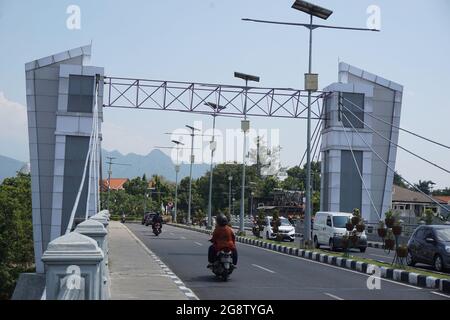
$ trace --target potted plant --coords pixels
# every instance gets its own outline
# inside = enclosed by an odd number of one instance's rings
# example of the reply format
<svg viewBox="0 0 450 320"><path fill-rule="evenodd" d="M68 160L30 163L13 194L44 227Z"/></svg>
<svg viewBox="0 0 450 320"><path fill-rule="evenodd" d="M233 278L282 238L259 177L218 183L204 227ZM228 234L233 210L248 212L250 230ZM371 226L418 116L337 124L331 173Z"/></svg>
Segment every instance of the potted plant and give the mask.
<svg viewBox="0 0 450 320"><path fill-rule="evenodd" d="M350 218L346 224L346 227L347 231L353 231L354 227L354 226L351 221Z"/></svg>
<svg viewBox="0 0 450 320"><path fill-rule="evenodd" d="M349 239L353 245L356 245L358 241L359 238L356 232L352 232L349 237Z"/></svg>
<svg viewBox="0 0 450 320"><path fill-rule="evenodd" d="M391 230L388 230L387 235L384 241L384 247L385 249L390 250L394 249L395 245L395 241L393 237L393 234Z"/></svg>
<svg viewBox="0 0 450 320"><path fill-rule="evenodd" d="M397 256L400 258L406 258L408 254L408 248L407 246L403 244L403 245L398 246L396 250Z"/></svg>
<svg viewBox="0 0 450 320"><path fill-rule="evenodd" d="M353 211L353 218L352 216L351 221L353 225L357 225L360 222L361 218L360 212L359 209L355 208Z"/></svg>
<svg viewBox="0 0 450 320"><path fill-rule="evenodd" d="M392 227L392 233L396 236L397 236L401 235L402 231L402 227L399 221L397 220Z"/></svg>
<svg viewBox="0 0 450 320"><path fill-rule="evenodd" d="M380 220L379 222L377 231L379 236L382 238L385 238L387 233L387 229L386 229L384 221Z"/></svg>
<svg viewBox="0 0 450 320"><path fill-rule="evenodd" d="M385 223L387 228L392 228L393 224L394 226L395 219L394 212L391 210L390 210L385 213Z"/></svg>
<svg viewBox="0 0 450 320"><path fill-rule="evenodd" d="M356 225L356 230L361 233L365 230L365 226L363 222L362 221Z"/></svg>
<svg viewBox="0 0 450 320"><path fill-rule="evenodd" d="M273 215L271 224L273 229L273 233L276 234L276 239L277 241L281 241L281 236L279 233L279 226L281 226L281 221L279 217L279 213L277 212L276 211Z"/></svg>

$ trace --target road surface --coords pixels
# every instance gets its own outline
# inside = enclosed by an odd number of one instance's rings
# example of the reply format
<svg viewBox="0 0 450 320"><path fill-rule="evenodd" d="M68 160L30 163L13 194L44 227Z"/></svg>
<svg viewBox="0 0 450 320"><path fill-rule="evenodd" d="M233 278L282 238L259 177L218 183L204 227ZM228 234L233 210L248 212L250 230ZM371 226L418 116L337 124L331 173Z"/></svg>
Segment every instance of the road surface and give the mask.
<svg viewBox="0 0 450 320"><path fill-rule="evenodd" d="M381 290L368 290L367 285L368 275L357 272L297 257L290 256L245 244L237 243L239 255L238 267L227 282L216 279L210 270L206 268L207 264L207 252L209 235L166 225L164 225L162 234L158 237L154 236L150 227L146 227L139 224L126 224L130 229L150 249L201 299L221 300L226 299L240 300L257 299L274 299L291 300L314 299L323 300L390 299L450 299L449 295L442 295L439 291L416 287L388 280L381 279Z"/></svg>

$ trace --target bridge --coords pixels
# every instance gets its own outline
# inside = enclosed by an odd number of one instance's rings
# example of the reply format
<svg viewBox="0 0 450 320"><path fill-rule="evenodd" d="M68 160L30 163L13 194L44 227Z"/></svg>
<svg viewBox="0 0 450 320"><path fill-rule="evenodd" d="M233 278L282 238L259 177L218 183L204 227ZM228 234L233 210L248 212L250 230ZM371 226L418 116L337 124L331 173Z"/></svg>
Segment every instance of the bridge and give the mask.
<svg viewBox="0 0 450 320"><path fill-rule="evenodd" d="M109 108L142 109L238 117L290 118L297 122L305 118L307 92L289 88L266 88L157 80L135 79L105 76L103 68L88 65L92 47L85 46L26 63L27 101L32 183L33 229L36 275L23 275L15 294L16 298L26 298L27 285L36 287L33 298L71 300L142 299L277 299L281 293L285 299L441 299L449 298L437 291L447 288L446 281L386 268L381 268L381 290L367 290L367 280L375 266L365 263L301 249L298 245L290 246L255 240L250 234L239 236L240 263L230 283L218 285L206 269L208 230L175 224L164 226L161 237L153 237L149 229L139 224L123 224L110 220L110 213L100 206L99 185L103 174L101 170L101 150L103 113ZM389 208L397 149L403 86L345 63L339 63L339 81L313 93L313 120L317 121L316 139L322 161L321 209L329 211L347 211L360 207L367 222L377 222ZM213 111L204 104L211 102L228 107L220 112ZM390 256L372 249L363 257Z"/></svg>

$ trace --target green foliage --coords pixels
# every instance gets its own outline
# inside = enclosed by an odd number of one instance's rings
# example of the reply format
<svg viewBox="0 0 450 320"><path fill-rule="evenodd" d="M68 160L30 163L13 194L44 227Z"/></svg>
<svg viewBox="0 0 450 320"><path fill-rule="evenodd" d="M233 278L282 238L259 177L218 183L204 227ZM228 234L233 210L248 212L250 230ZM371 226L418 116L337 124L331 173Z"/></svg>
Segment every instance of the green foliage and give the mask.
<svg viewBox="0 0 450 320"><path fill-rule="evenodd" d="M34 262L33 237L31 207L31 180L29 175L18 173L17 177L5 179L0 186L0 299L9 299L13 291L19 274L23 272L28 272L32 270Z"/></svg>
<svg viewBox="0 0 450 320"><path fill-rule="evenodd" d="M433 181L429 180L424 180L426 181L419 180L419 183L414 185L416 186L415 187L422 191L424 193L428 195L432 194L431 193L431 189L435 184Z"/></svg>
<svg viewBox="0 0 450 320"><path fill-rule="evenodd" d="M427 225L431 225L433 223L434 213L430 208L426 208L423 215L423 219Z"/></svg>

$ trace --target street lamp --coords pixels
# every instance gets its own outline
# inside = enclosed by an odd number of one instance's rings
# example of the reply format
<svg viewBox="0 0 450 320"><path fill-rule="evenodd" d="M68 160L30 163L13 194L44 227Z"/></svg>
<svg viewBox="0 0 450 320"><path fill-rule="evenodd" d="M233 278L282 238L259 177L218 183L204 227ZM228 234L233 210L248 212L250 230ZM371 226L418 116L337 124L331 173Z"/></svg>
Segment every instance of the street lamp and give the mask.
<svg viewBox="0 0 450 320"><path fill-rule="evenodd" d="M192 191L192 168L195 158L193 153L194 145L194 141L195 131L200 131L200 130L188 125L185 126L191 130L191 149L190 166L190 170L189 189L188 210L187 223L189 226L191 223L191 211Z"/></svg>
<svg viewBox="0 0 450 320"><path fill-rule="evenodd" d="M179 160L179 145L185 145L181 142L176 140L172 140L172 142L176 144L176 148L177 156L175 168L176 176L176 183L175 194L175 198L174 219L174 223L178 222L177 221L177 211L178 193L178 174L180 169Z"/></svg>
<svg viewBox="0 0 450 320"><path fill-rule="evenodd" d="M243 79L245 82L245 89L244 111L243 109L244 116L244 120L241 121L241 128L243 132L243 149L242 182L241 191L240 214L240 220L239 229L240 233L244 233L244 208L245 186L245 174L246 142L246 134L250 127L250 123L246 117L247 108L248 92L248 81L260 82L260 77L251 75L238 72L235 72L234 75L237 78Z"/></svg>
<svg viewBox="0 0 450 320"><path fill-rule="evenodd" d="M311 97L312 91L318 91L318 74L312 74L312 30L319 28L324 28L350 30L363 31L380 31L376 29L347 27L320 25L313 24L313 17L316 17L325 20L329 18L332 15L333 11L310 3L302 0L296 0L292 6L292 8L303 12L310 16L310 20L309 24L301 23L294 23L273 21L259 20L245 18L241 20L263 23L286 25L297 26L301 26L309 29L309 65L308 72L305 76L305 90L308 91L307 136L307 172L306 191L305 230L304 240L311 242L311 140Z"/></svg>
<svg viewBox="0 0 450 320"><path fill-rule="evenodd" d="M213 133L211 143L210 145L211 151L210 176L209 187L208 211L208 214L207 229L211 229L212 227L212 193L213 171L213 163L214 153L216 148L215 135L215 126L217 113L226 108L226 107L211 102L207 102L204 104L212 108L214 112L212 116L213 116Z"/></svg>

